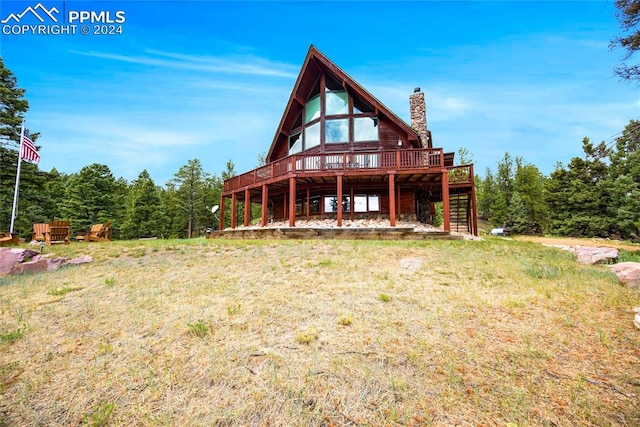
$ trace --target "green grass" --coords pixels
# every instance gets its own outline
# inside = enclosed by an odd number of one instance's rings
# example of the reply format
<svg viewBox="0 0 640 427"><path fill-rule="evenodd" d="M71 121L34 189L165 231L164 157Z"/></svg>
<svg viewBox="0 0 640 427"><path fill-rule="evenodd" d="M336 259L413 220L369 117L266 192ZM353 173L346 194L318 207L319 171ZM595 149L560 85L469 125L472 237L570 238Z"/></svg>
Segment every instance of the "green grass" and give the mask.
<svg viewBox="0 0 640 427"><path fill-rule="evenodd" d="M633 326L631 307L640 306L640 293L620 285L606 267L578 265L571 254L532 243L495 239L480 241L247 241L194 239L120 242L47 247L45 251L64 256L92 255L93 263L40 274L0 278L0 361L1 419L6 425L272 425L276 426L365 425L449 426L458 425L604 425L639 425L637 358L640 336ZM399 262L409 257L423 261L418 271L403 269Z"/></svg>

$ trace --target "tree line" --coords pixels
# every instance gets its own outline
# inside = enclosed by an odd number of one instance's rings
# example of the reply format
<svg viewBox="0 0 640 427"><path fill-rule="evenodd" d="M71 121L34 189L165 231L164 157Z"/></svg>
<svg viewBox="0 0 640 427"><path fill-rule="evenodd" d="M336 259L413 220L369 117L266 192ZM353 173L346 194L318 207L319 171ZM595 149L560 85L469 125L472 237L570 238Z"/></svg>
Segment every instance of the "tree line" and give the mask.
<svg viewBox="0 0 640 427"><path fill-rule="evenodd" d="M235 174L233 162L228 162L226 171L219 177L205 172L199 159L192 159L179 169L164 186L157 185L146 170L141 171L137 178L131 182L115 177L107 165L95 163L83 167L79 172L68 174L58 172L55 168L48 172L38 170L35 165L24 162L21 170L18 212L13 230L27 238L32 229L32 224L48 222L54 219L69 219L73 231L86 231L95 223L113 222L114 237L124 239L155 237L189 238L203 235L206 228L219 228L219 212L213 213L210 208L219 203L223 180ZM17 151L0 146L0 230L9 230L17 157Z"/></svg>
<svg viewBox="0 0 640 427"><path fill-rule="evenodd" d="M632 120L614 141L608 144L603 141L595 146L587 137L582 140L583 157L574 157L566 166L558 162L549 177L543 175L535 165L529 164L521 157L514 158L507 152L499 162L496 170L487 169L484 177L476 177L479 217L486 219L493 226L508 226L513 233L534 234L542 233L562 236L619 238L640 241L640 121Z"/></svg>

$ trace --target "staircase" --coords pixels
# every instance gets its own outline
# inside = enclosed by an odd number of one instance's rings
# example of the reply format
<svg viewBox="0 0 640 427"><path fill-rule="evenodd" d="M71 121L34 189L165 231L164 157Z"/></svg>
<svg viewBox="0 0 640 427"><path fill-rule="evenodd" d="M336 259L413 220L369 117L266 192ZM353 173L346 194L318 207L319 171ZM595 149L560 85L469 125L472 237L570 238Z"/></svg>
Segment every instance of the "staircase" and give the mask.
<svg viewBox="0 0 640 427"><path fill-rule="evenodd" d="M471 207L470 198L470 194L466 193L460 193L456 194L450 194L450 217L451 231L472 233Z"/></svg>

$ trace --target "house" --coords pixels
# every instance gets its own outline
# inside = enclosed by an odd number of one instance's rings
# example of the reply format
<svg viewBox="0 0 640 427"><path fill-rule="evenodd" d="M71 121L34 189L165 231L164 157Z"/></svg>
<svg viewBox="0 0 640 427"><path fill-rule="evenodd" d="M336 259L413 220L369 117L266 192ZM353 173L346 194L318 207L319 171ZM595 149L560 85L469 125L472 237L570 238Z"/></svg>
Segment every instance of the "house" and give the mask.
<svg viewBox="0 0 640 427"><path fill-rule="evenodd" d="M416 220L427 223L433 222L435 202L442 202L444 231L465 231L477 235L477 222L473 164L454 166L454 154L435 147L427 125L424 93L417 87L410 97L411 125L406 123L312 45L307 54L266 158L266 165L225 180L221 200L221 230L224 223L224 203L231 202L231 227L236 228L241 219L245 226L250 225L250 209L244 209L244 218L238 219L238 202L248 206L257 202L261 207L261 224L285 220L293 228L299 219L332 218L342 227L343 220L373 217L387 220L392 228L398 219Z"/></svg>

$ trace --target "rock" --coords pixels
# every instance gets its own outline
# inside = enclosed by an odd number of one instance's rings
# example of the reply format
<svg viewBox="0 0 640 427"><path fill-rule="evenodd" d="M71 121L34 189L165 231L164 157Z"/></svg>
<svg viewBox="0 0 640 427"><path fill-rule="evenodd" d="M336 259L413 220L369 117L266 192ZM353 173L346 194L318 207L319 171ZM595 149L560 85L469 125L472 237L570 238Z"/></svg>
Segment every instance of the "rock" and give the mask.
<svg viewBox="0 0 640 427"><path fill-rule="evenodd" d="M10 270L8 274L13 274L36 273L46 271L48 264L47 259L38 259L36 260L19 263L14 264Z"/></svg>
<svg viewBox="0 0 640 427"><path fill-rule="evenodd" d="M640 288L640 263L636 262L624 262L608 266L617 276L621 283L622 283L628 287L635 288Z"/></svg>
<svg viewBox="0 0 640 427"><path fill-rule="evenodd" d="M67 260L67 258L63 257L58 257L54 258L47 258L47 270L55 270L59 268L63 265L64 265Z"/></svg>
<svg viewBox="0 0 640 427"><path fill-rule="evenodd" d="M619 255L618 250L614 248L602 247L594 247L576 246L575 251L579 263L584 264L594 264L611 260L615 260Z"/></svg>
<svg viewBox="0 0 640 427"><path fill-rule="evenodd" d="M44 256L35 251L27 249L18 249L0 248L0 274L12 274L35 273L50 270L55 270L65 265L74 265L92 262L92 257L85 255L70 260L65 257L54 257Z"/></svg>
<svg viewBox="0 0 640 427"><path fill-rule="evenodd" d="M82 255L82 256L72 259L66 262L66 264L76 265L79 264L85 263L89 263L93 262L93 258L90 256L86 255Z"/></svg>
<svg viewBox="0 0 640 427"><path fill-rule="evenodd" d="M5 273L9 273L15 264L22 263L26 260L29 260L38 254L38 252L26 249L6 248L0 248L0 274Z"/></svg>
<svg viewBox="0 0 640 427"><path fill-rule="evenodd" d="M412 271L416 271L421 267L423 263L422 259L418 258L404 258L400 260L400 267L407 270Z"/></svg>
<svg viewBox="0 0 640 427"><path fill-rule="evenodd" d="M640 329L640 313L636 313L634 319L634 326L638 329Z"/></svg>

